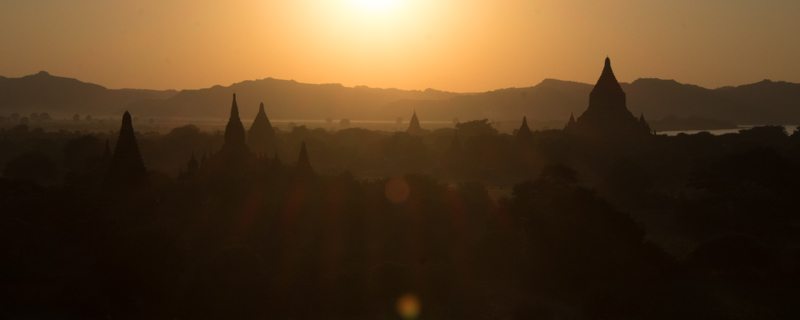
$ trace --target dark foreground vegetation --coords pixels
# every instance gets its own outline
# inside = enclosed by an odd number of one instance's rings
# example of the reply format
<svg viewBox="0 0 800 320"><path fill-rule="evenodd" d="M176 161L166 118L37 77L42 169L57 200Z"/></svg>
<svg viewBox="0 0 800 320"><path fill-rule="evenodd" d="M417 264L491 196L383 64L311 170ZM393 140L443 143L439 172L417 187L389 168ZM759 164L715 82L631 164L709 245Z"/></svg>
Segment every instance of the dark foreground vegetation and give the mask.
<svg viewBox="0 0 800 320"><path fill-rule="evenodd" d="M530 132L530 139L494 133L488 123L476 120L454 129L412 135L359 130L277 132L281 145L307 143L311 169L294 164L298 156L260 156L245 174L199 174L204 169L197 151L197 173L184 165L194 149L221 143L224 138L183 126L166 135L138 136L145 165L182 157L182 176L150 170L148 185L119 190L103 186L111 154L104 154L106 133L82 135L71 132L44 132L17 127L4 131L0 147L6 178L0 180L2 283L0 309L7 318L67 318L232 319L397 318L396 300L407 293L417 296L421 305L420 318L517 319L703 319L790 318L796 315L800 265L800 218L797 213L800 185L800 134L787 135L782 127L760 127L722 136L704 134L652 137L646 144L602 145L559 130ZM342 168L395 178L357 179L351 173L319 174L333 162ZM484 185L500 185L516 181L511 197L491 197Z"/></svg>

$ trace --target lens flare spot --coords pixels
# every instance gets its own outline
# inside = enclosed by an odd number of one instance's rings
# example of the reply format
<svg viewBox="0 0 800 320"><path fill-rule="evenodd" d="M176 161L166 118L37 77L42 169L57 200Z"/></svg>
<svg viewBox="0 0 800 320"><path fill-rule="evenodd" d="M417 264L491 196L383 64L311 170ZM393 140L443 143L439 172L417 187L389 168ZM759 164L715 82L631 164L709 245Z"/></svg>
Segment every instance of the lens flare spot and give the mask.
<svg viewBox="0 0 800 320"><path fill-rule="evenodd" d="M405 203L410 193L410 189L405 179L401 177L391 178L386 184L385 189L385 195L388 200L395 204Z"/></svg>
<svg viewBox="0 0 800 320"><path fill-rule="evenodd" d="M420 312L421 306L419 299L413 294L409 293L400 297L397 302L397 310L400 316L404 319L410 320L418 318Z"/></svg>

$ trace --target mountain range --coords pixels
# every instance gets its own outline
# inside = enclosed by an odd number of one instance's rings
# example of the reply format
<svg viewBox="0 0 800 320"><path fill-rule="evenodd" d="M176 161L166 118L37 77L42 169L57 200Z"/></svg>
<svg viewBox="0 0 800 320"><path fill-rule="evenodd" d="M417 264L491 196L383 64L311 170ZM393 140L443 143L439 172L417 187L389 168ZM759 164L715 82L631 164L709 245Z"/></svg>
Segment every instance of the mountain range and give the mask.
<svg viewBox="0 0 800 320"><path fill-rule="evenodd" d="M168 90L108 89L100 85L82 82L75 79L53 76L43 71L36 74L17 78L8 78L0 76L0 114L6 115L14 112L18 112L24 115L34 112L40 113L47 112L54 116L65 117L75 114L116 115L121 116L122 110L134 103L142 101L153 100L159 101L168 99L179 93L174 90Z"/></svg>
<svg viewBox="0 0 800 320"><path fill-rule="evenodd" d="M108 89L102 86L41 72L19 78L0 77L0 115L13 113L48 112L52 115L70 116L74 114L118 115L127 110L140 117L209 118L224 119L228 116L232 93L236 93L240 112L245 119L255 117L260 102L264 102L268 116L272 119L320 119L393 120L399 117L407 120L415 110L422 121L441 121L482 119L486 118L498 121L519 119L524 116L537 121L566 121L572 113L577 117L586 109L593 84L547 79L534 86L522 88L509 88L480 93L455 93L431 89L421 90L378 89L363 86L347 87L337 84L309 84L269 78L195 90L168 90ZM740 86L711 89L669 80L641 78L621 85L627 96L627 107L636 115L643 113L647 119L660 119L672 116L682 118L697 117L727 121L739 124L800 124L800 84L768 80Z"/></svg>

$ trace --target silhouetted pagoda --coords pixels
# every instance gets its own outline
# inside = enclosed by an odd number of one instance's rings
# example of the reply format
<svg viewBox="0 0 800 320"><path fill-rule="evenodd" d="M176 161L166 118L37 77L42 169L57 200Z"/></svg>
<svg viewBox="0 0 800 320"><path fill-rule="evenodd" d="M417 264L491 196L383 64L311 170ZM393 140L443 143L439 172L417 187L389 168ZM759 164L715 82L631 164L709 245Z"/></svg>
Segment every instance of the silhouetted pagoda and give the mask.
<svg viewBox="0 0 800 320"><path fill-rule="evenodd" d="M231 108L230 117L226 127L224 136L225 140L223 145L219 152L212 152L210 156L202 165L198 173L201 177L210 178L238 179L245 175L248 170L256 167L258 162L257 157L250 150L245 141L245 133L243 125L239 117L238 106L236 100L236 96L234 93Z"/></svg>
<svg viewBox="0 0 800 320"><path fill-rule="evenodd" d="M517 131L516 136L515 134L513 145L514 149L522 147L527 147L532 146L533 142L533 137L532 133L529 128L526 117L523 117L523 120L521 126Z"/></svg>
<svg viewBox="0 0 800 320"><path fill-rule="evenodd" d="M406 132L412 135L418 135L422 134L422 129L421 127L415 111L414 112L411 119L409 123L409 126Z"/></svg>
<svg viewBox="0 0 800 320"><path fill-rule="evenodd" d="M300 153L296 164L295 171L296 176L307 176L313 174L313 169L310 162L306 148L305 142L302 142ZM277 159L277 154L276 157Z"/></svg>
<svg viewBox="0 0 800 320"><path fill-rule="evenodd" d="M245 157L250 153L245 141L245 133L243 125L240 119L235 94L233 94L233 99L231 109L230 117L225 130L225 141L220 152L235 157Z"/></svg>
<svg viewBox="0 0 800 320"><path fill-rule="evenodd" d="M259 110L247 134L247 144L253 152L260 154L269 151L273 151L275 148L275 133L265 112L263 103L260 103Z"/></svg>
<svg viewBox="0 0 800 320"><path fill-rule="evenodd" d="M104 187L110 189L130 189L143 187L149 184L149 180L146 169L140 154L134 133L130 114L126 111L123 116L121 128L114 152L110 162L109 168L104 181Z"/></svg>
<svg viewBox="0 0 800 320"><path fill-rule="evenodd" d="M620 141L650 135L650 130L642 115L638 122L636 118L626 107L626 95L617 80L611 67L610 59L606 58L604 68L600 77L590 94L589 106L585 112L575 120L571 117L570 122L566 125L565 130L584 136L609 141Z"/></svg>
<svg viewBox="0 0 800 320"><path fill-rule="evenodd" d="M571 112L570 118L565 126L565 128L567 128L575 124L576 120L575 122L574 114L572 113Z"/></svg>

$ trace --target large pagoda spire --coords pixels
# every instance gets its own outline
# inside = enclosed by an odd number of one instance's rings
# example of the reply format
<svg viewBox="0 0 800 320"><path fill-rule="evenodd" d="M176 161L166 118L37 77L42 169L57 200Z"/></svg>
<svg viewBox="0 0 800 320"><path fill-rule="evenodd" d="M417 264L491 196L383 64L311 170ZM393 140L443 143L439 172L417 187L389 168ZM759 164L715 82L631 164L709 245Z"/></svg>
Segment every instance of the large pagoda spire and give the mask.
<svg viewBox="0 0 800 320"><path fill-rule="evenodd" d="M617 108L621 107L626 109L626 95L616 78L612 69L610 60L607 56L605 60L604 68L595 86L590 94L590 103L589 108L598 107L613 107Z"/></svg>
<svg viewBox="0 0 800 320"><path fill-rule="evenodd" d="M637 119L626 107L626 95L616 78L611 66L611 60L607 57L601 74L589 97L589 105L586 111L573 121L571 117L565 129L595 140L612 141L629 141L636 140L635 136L641 136L644 131L638 123Z"/></svg>
<svg viewBox="0 0 800 320"><path fill-rule="evenodd" d="M115 189L122 188L133 188L145 186L148 182L147 172L140 154L132 125L131 115L126 111L123 116L120 132L104 183L106 187Z"/></svg>

